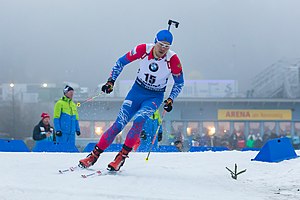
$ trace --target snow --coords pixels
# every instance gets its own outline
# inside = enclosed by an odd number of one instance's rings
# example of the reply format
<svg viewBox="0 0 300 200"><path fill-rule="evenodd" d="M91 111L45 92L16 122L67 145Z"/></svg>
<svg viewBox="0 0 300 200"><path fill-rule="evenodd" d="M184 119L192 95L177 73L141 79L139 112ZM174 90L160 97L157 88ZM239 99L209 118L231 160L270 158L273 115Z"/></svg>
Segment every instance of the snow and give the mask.
<svg viewBox="0 0 300 200"><path fill-rule="evenodd" d="M300 158L273 163L250 161L257 155L257 151L242 152L238 151L225 151L223 152L167 153L151 153L149 161L145 161L147 153L131 153L125 163L121 172L116 175L98 176L84 179L79 175L89 173L91 171L82 170L59 175L58 170L67 168L76 165L79 159L86 157L86 153L16 153L0 152L1 161L0 170L1 174L0 191L0 200L84 200L96 199L107 200L115 199L130 200L187 200L192 199L215 200L300 200ZM109 162L115 157L116 153L104 153L92 168L104 170ZM239 170L248 169L245 173L239 175L237 180L232 179L225 167L233 169L236 162Z"/></svg>

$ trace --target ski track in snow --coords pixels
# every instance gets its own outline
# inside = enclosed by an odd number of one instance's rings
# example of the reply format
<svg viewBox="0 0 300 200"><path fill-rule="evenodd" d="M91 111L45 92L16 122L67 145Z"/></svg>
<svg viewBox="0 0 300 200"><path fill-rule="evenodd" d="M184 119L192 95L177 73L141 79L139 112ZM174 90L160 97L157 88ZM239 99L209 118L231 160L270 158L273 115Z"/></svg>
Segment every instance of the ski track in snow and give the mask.
<svg viewBox="0 0 300 200"><path fill-rule="evenodd" d="M187 200L191 199L224 200L233 200L237 199L248 200L300 200L300 159L285 160L279 163L271 163L251 161L258 152L224 151L220 152L178 153L151 153L149 161L145 161L147 153L131 153L118 175L108 175L91 177L84 179L80 175L94 172L90 170L79 170L60 175L58 170L76 166L79 160L87 155L86 153L0 153L1 165L0 200L53 200L63 200L67 199L78 200L100 199L109 200L113 199L150 200ZM95 165L91 168L95 170L105 170L108 163L115 157L116 153L103 153ZM238 166L238 171L248 169L245 173L239 175L237 180L232 179L229 172L224 167L228 167L233 171L235 162Z"/></svg>

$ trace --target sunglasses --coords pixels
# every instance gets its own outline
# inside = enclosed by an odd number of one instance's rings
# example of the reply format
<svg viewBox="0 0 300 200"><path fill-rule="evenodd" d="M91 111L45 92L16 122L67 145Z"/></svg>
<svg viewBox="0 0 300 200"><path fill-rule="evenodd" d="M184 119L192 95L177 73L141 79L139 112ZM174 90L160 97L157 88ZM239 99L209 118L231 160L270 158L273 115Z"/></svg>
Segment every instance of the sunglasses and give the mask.
<svg viewBox="0 0 300 200"><path fill-rule="evenodd" d="M159 47L166 48L170 48L171 45L170 44L166 44L162 42L157 40L157 43L161 46Z"/></svg>

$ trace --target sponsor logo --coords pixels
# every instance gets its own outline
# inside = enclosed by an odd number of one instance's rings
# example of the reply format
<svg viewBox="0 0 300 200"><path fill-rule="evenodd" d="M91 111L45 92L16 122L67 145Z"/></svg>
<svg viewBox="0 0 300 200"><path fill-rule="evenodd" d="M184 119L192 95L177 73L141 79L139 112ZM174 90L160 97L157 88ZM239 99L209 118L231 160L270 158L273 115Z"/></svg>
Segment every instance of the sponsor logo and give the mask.
<svg viewBox="0 0 300 200"><path fill-rule="evenodd" d="M149 66L149 70L152 72L156 72L158 69L159 68L157 63L151 63Z"/></svg>

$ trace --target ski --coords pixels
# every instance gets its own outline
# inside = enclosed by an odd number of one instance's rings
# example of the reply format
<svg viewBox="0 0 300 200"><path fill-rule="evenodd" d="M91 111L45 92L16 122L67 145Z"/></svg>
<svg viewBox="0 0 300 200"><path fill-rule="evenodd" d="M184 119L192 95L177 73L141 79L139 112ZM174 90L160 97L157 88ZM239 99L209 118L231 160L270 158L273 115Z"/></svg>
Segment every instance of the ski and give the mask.
<svg viewBox="0 0 300 200"><path fill-rule="evenodd" d="M64 174L69 172L73 172L80 169L83 169L78 166L74 166L72 167L67 168L65 169L61 169L57 171L61 174Z"/></svg>
<svg viewBox="0 0 300 200"><path fill-rule="evenodd" d="M85 174L81 174L81 177L84 178L90 178L98 176L111 175L116 175L122 171L110 171L108 170L104 171L98 170L97 171L90 173Z"/></svg>
<svg viewBox="0 0 300 200"><path fill-rule="evenodd" d="M91 173L85 174L81 174L81 177L84 178L88 178L98 176L103 175L101 171L99 170L96 171Z"/></svg>
<svg viewBox="0 0 300 200"><path fill-rule="evenodd" d="M76 171L84 171L82 170L90 171L81 175L82 178L88 178L97 176L110 175L115 175L121 172L122 171L117 171L103 170L99 170L87 168L83 168L78 166L72 166L74 167L65 168L67 169L62 169L58 170L59 174L64 174Z"/></svg>

